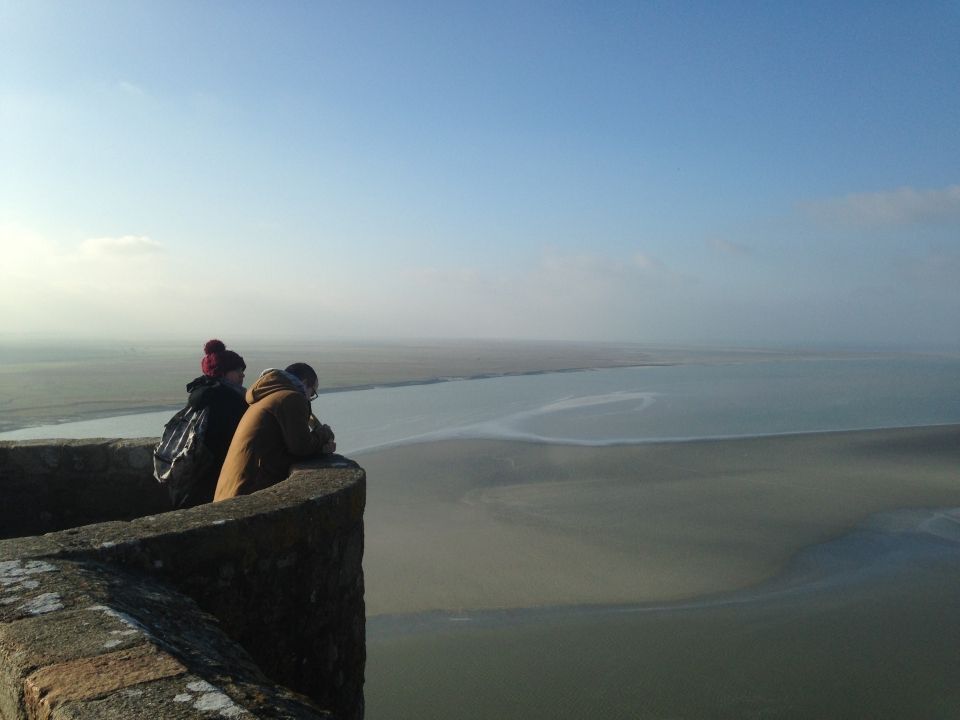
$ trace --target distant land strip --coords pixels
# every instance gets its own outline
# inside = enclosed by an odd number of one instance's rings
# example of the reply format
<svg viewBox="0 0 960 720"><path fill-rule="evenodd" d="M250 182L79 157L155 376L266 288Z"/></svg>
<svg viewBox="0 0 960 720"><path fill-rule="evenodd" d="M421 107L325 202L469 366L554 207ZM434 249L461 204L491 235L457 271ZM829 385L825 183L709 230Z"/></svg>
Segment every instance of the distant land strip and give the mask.
<svg viewBox="0 0 960 720"><path fill-rule="evenodd" d="M48 403L5 408L7 416L0 419L0 432L8 432L28 428L145 413L172 410L181 406L181 401L174 401L139 399L131 402L114 398L110 399L71 400L58 403ZM670 361L644 361L622 364L601 364L564 368L475 373L475 374L440 376L346 385L337 385L318 389L318 394L324 394L430 385L450 382L579 372L636 367L671 366L681 363Z"/></svg>
<svg viewBox="0 0 960 720"><path fill-rule="evenodd" d="M382 382L375 382L363 384L343 386L336 386L318 389L318 394L329 394L343 392L437 384L449 382L491 379L507 377L532 376L637 367L672 366L681 364L677 362L642 362L610 366L589 366L542 370L492 372L455 376L439 376L427 378Z"/></svg>

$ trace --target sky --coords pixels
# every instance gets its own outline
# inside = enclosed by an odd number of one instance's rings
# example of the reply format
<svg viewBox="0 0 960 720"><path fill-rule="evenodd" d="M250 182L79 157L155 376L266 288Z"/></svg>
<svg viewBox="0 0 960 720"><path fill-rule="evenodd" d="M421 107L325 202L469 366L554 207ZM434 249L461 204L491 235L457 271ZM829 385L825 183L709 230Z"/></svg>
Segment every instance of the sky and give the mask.
<svg viewBox="0 0 960 720"><path fill-rule="evenodd" d="M953 2L478 2L188 2L0 0L0 337L230 338L507 338L741 346L960 348L960 4Z"/></svg>

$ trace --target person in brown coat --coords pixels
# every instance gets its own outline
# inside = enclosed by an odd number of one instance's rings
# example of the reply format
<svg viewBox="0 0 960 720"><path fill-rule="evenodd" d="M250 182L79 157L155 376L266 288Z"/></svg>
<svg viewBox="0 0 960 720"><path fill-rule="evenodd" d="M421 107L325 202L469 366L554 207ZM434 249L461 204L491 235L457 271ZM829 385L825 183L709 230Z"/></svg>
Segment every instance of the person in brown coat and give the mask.
<svg viewBox="0 0 960 720"><path fill-rule="evenodd" d="M218 479L214 502L261 490L287 478L293 461L324 453L332 453L336 447L332 431L328 426L318 424L312 414L310 402L317 397L318 380L316 372L306 363L296 363L283 370L267 369L247 391L246 398L249 408L242 418L233 437Z"/></svg>

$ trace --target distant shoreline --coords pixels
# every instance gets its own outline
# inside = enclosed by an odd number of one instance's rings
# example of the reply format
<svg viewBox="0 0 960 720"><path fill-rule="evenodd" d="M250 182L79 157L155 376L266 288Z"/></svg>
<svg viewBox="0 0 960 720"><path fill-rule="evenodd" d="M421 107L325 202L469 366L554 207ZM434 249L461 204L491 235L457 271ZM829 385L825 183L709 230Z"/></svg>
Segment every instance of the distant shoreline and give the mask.
<svg viewBox="0 0 960 720"><path fill-rule="evenodd" d="M810 432L835 432L930 426L956 420L955 414L940 412L862 414L856 417L824 415L815 422L747 423L722 425L686 421L645 426L643 431L625 425L599 433L567 432L532 423L511 425L510 409L503 424L488 408L481 418L475 411L447 398L452 394L483 398L489 393L481 386L466 387L467 380L501 381L490 391L509 399L527 385L563 395L566 388L625 381L647 387L643 379L649 377L656 388L656 377L701 373L749 379L756 368L788 362L803 362L813 358L728 357L592 358L598 362L551 367L559 358L550 356L525 362L511 362L495 370L463 357L457 362L393 366L386 358L337 378L321 366L317 372L328 381L317 407L350 419L364 407L368 417L375 418L380 403L415 402L450 402L450 421L431 423L423 420L431 410L422 407L416 422L404 423L402 406L392 408L399 422L395 431L379 434L367 419L345 426L362 431L354 435L349 452L362 452L403 444L462 437L505 439L541 444L571 444L602 447L652 442L683 442L761 437ZM26 389L20 397L5 399L0 410L0 436L10 440L37 438L108 436L112 437L157 436L170 416L182 407L187 395L181 390L174 396L169 395L170 380L157 382L148 369L136 364L125 369L128 379L149 377L152 384L141 382L128 394L112 373L88 365L42 394ZM406 401L389 391L407 388L441 386L459 382L463 387L411 393ZM567 375L569 379L538 381L534 378ZM600 402L620 402L616 391ZM761 374L776 378L784 374L775 369ZM811 375L808 367L800 367L802 376ZM724 402L736 409L736 398ZM183 387L182 378L177 377L177 387ZM121 420L133 416L125 427ZM374 389L384 394L365 394ZM248 385L256 380L251 373Z"/></svg>
<svg viewBox="0 0 960 720"><path fill-rule="evenodd" d="M623 368L672 366L680 364L676 362L651 362L643 363L602 365L553 369L478 373L467 375L437 376L426 378L378 382L320 388L317 394L324 395L380 389L426 386L451 382L469 381L502 378L585 372ZM103 401L91 400L76 404L93 405L114 404L114 408L108 409L69 413L66 406L47 405L40 407L28 407L16 408L16 412L29 412L33 410L49 410L63 407L63 418L33 423L6 423L0 418L0 434L26 429L61 425L69 423L108 419L108 418L165 411L175 412L182 405L167 403L155 403L121 406L115 401ZM250 379L247 386L253 383Z"/></svg>
<svg viewBox="0 0 960 720"><path fill-rule="evenodd" d="M398 388L458 381L582 372L596 370L700 364L731 364L777 362L787 360L872 357L879 353L821 352L809 350L655 347L631 344L469 341L359 344L328 343L254 344L242 349L251 380L263 368L283 366L287 361L306 359L317 369L325 394L383 388ZM184 385L199 374L198 357L186 347L95 347L77 355L69 347L45 349L42 362L15 354L0 362L0 382L6 390L0 398L0 432L182 407L185 400Z"/></svg>
<svg viewBox="0 0 960 720"><path fill-rule="evenodd" d="M116 408L109 410L92 411L68 416L64 413L62 418L54 421L46 420L36 423L18 424L14 423L9 425L0 420L0 437L5 433L47 427L55 427L72 423L101 420L165 411L174 412L182 406L162 404L163 405L136 405L123 408Z"/></svg>
<svg viewBox="0 0 960 720"><path fill-rule="evenodd" d="M578 367L542 370L495 372L481 373L469 375L447 376L438 376L430 378L368 383L349 386L341 386L319 389L317 394L331 394L341 392L406 387L439 384L448 382L469 381L512 377L535 376L554 374L558 374L641 367L662 367L679 365L679 362L651 362L647 363L620 364L601 366Z"/></svg>

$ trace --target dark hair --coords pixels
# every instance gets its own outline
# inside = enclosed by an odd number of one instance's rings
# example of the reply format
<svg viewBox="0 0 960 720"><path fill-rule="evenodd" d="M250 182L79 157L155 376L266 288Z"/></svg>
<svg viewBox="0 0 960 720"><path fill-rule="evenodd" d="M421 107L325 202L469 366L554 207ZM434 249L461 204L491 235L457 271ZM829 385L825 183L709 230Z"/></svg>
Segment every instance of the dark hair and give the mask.
<svg viewBox="0 0 960 720"><path fill-rule="evenodd" d="M312 367L305 363L294 363L285 368L285 371L295 376L308 386L315 385L319 382L317 374Z"/></svg>

